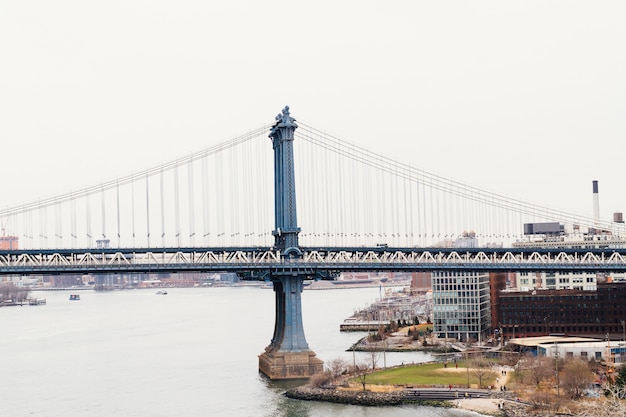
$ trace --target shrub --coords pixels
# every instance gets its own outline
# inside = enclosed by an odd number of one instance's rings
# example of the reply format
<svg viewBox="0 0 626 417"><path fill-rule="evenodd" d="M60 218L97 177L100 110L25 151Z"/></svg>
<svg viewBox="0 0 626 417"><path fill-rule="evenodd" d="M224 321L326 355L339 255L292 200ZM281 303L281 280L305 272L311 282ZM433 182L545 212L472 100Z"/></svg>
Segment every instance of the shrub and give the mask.
<svg viewBox="0 0 626 417"><path fill-rule="evenodd" d="M329 385L331 381L331 376L326 373L319 373L321 374L316 374L310 377L309 382L310 385L316 388L318 388Z"/></svg>

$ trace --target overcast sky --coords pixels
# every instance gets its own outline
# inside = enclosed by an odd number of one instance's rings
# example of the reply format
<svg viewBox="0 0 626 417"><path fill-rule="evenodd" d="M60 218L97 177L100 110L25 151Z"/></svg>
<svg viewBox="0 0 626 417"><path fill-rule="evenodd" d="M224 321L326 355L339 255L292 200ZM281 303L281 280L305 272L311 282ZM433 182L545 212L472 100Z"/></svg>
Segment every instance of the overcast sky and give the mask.
<svg viewBox="0 0 626 417"><path fill-rule="evenodd" d="M434 173L502 194L582 214L592 215L592 180L599 180L601 217L607 220L617 211L626 211L625 162L626 108L626 1L326 1L274 1L126 0L122 1L6 0L0 3L0 133L3 172L0 206L6 207L108 180L160 164L226 140L272 122L284 105L290 105L294 117L310 126Z"/></svg>

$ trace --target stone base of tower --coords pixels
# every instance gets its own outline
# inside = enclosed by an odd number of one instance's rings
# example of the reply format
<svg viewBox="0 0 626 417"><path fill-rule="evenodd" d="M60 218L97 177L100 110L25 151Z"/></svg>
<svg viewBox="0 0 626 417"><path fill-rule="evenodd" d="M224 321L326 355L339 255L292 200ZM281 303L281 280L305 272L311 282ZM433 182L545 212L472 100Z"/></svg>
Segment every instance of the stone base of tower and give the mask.
<svg viewBox="0 0 626 417"><path fill-rule="evenodd" d="M284 379L303 379L308 378L323 371L323 361L319 359L313 351L305 351L303 352L265 352L259 355L259 370L269 378L273 380Z"/></svg>

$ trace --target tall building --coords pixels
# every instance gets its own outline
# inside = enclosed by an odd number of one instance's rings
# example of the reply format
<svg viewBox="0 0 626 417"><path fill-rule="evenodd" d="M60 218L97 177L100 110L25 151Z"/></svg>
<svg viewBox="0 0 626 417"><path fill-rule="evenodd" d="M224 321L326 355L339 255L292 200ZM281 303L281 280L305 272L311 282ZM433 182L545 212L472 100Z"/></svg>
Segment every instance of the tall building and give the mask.
<svg viewBox="0 0 626 417"><path fill-rule="evenodd" d="M504 272L489 273L490 279L490 297L491 321L492 331L496 329L501 321L500 316L500 307L501 301L500 296L500 292L507 288L507 281L509 277L510 273Z"/></svg>
<svg viewBox="0 0 626 417"><path fill-rule="evenodd" d="M491 311L490 278L489 273L467 272L448 272L442 271L432 273L433 321L434 332L441 338L454 338L463 342L474 341L479 343L487 339L491 331Z"/></svg>

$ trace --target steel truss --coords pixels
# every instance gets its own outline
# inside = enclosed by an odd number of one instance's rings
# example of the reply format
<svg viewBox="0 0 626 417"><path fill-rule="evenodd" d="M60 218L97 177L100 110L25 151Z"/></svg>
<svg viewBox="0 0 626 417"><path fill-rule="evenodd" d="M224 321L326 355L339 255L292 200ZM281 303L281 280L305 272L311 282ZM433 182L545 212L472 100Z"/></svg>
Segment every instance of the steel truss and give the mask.
<svg viewBox="0 0 626 417"><path fill-rule="evenodd" d="M0 275L19 274L24 275L74 273L99 273L213 271L251 272L268 271L303 273L331 278L340 272L359 271L496 271L611 272L626 271L626 250L571 250L555 251L520 249L488 249L456 250L448 248L400 248L396 249L364 248L327 248L303 249L302 257L286 257L273 248L150 248L146 249L111 249L103 251L84 250L0 251ZM251 277L263 276L251 273Z"/></svg>

